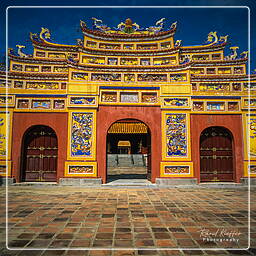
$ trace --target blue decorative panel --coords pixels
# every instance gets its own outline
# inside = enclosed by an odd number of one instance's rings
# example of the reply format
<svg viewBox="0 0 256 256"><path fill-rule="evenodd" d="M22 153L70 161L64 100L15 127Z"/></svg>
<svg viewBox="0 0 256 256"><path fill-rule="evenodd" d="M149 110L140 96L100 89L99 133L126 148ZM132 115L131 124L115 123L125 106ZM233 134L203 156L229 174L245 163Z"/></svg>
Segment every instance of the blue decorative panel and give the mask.
<svg viewBox="0 0 256 256"><path fill-rule="evenodd" d="M187 155L187 147L188 149L187 142L187 131L186 118L186 114L167 114L166 117L166 133L167 153L166 157L186 157Z"/></svg>
<svg viewBox="0 0 256 256"><path fill-rule="evenodd" d="M71 97L70 100L70 104L73 105L94 105L95 103L95 97Z"/></svg>
<svg viewBox="0 0 256 256"><path fill-rule="evenodd" d="M178 107L185 107L189 106L188 99L189 98L164 98L164 104L165 106Z"/></svg>
<svg viewBox="0 0 256 256"><path fill-rule="evenodd" d="M93 121L93 113L80 113L76 112L78 113L72 113L72 117L71 138L71 156L80 156L89 157L92 155L92 151Z"/></svg>

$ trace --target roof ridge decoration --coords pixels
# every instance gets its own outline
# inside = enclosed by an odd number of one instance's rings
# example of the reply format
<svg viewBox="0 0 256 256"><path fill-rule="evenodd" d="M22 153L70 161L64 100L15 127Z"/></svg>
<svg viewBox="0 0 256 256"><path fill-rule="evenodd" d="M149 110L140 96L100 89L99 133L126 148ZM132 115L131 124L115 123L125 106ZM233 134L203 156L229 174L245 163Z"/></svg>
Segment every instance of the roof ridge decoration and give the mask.
<svg viewBox="0 0 256 256"><path fill-rule="evenodd" d="M117 25L117 29L127 34L129 34L133 33L138 30L140 29L140 27L137 23L133 23L131 19L129 18L127 18L124 24L123 22L122 22Z"/></svg>
<svg viewBox="0 0 256 256"><path fill-rule="evenodd" d="M154 25L147 28L143 28L139 25L137 23L133 23L133 21L129 18L128 18L123 22L119 23L116 27L111 28L104 24L103 21L97 18L94 17L92 18L93 22L93 27L92 31L97 31L97 30L106 34L125 34L146 35L157 35L158 33L163 31L166 18L162 18L157 21ZM167 31L173 31L175 30L177 25L177 21L173 23L172 23L170 27ZM84 21L80 20L80 24L81 28L87 30L89 29Z"/></svg>
<svg viewBox="0 0 256 256"><path fill-rule="evenodd" d="M51 39L51 35L49 29L47 28L41 27L41 30L40 35L39 35L42 40L46 40Z"/></svg>
<svg viewBox="0 0 256 256"><path fill-rule="evenodd" d="M33 42L34 41L41 43L45 41L49 42L51 39L51 34L49 29L47 28L41 27L41 31L39 35L39 37L37 33L34 33L30 32L30 38Z"/></svg>
<svg viewBox="0 0 256 256"><path fill-rule="evenodd" d="M207 44L214 45L218 44L222 44L227 43L228 37L228 35L224 36L222 36L218 37L217 32L218 31L214 31L213 33L213 31L208 34L206 45Z"/></svg>

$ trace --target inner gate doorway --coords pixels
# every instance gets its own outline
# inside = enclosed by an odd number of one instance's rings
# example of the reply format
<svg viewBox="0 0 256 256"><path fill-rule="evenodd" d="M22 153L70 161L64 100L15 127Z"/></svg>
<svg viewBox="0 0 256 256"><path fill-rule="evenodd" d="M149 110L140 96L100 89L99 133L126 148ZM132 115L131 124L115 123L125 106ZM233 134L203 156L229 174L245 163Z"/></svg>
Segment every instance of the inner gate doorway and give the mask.
<svg viewBox="0 0 256 256"><path fill-rule="evenodd" d="M201 182L208 182L212 181L215 182L234 181L233 150L232 146L233 142L232 134L226 129L222 127L209 127L202 132L200 138L200 178Z"/></svg>
<svg viewBox="0 0 256 256"><path fill-rule="evenodd" d="M134 179L144 179L151 180L151 138L149 128L144 123L134 119L124 119L116 122L112 124L108 131L107 136L107 182L118 180L127 179L125 180Z"/></svg>
<svg viewBox="0 0 256 256"><path fill-rule="evenodd" d="M57 141L57 137L53 129L47 126L43 126L35 126L31 128L24 134L23 141L22 155L21 170L21 180L27 182L56 182L57 163L58 145Z"/></svg>

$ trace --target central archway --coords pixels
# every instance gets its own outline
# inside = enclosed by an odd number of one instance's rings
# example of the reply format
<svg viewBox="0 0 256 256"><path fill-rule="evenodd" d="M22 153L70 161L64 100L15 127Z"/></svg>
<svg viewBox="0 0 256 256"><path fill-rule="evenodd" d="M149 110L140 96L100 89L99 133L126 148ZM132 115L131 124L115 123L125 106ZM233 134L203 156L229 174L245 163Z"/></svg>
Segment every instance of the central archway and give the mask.
<svg viewBox="0 0 256 256"><path fill-rule="evenodd" d="M106 155L107 163L107 182L123 179L144 179L151 180L151 139L150 130L148 126L144 123L139 120L135 119L123 119L117 121L113 123L108 130L107 135Z"/></svg>

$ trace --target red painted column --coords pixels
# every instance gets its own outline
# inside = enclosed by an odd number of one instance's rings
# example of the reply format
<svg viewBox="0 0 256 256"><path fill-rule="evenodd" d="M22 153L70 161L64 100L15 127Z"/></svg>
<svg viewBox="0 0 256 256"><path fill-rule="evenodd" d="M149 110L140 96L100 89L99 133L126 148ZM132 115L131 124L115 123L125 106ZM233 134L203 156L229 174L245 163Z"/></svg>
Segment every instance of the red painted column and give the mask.
<svg viewBox="0 0 256 256"><path fill-rule="evenodd" d="M136 119L144 123L149 127L151 134L151 143L152 165L152 176L151 181L155 182L156 177L159 177L160 173L161 149L161 111L159 107L121 106L99 106L97 114L97 153L98 173L98 177L101 177L105 184L107 175L106 170L106 144L107 132L111 125L115 122L122 119Z"/></svg>

